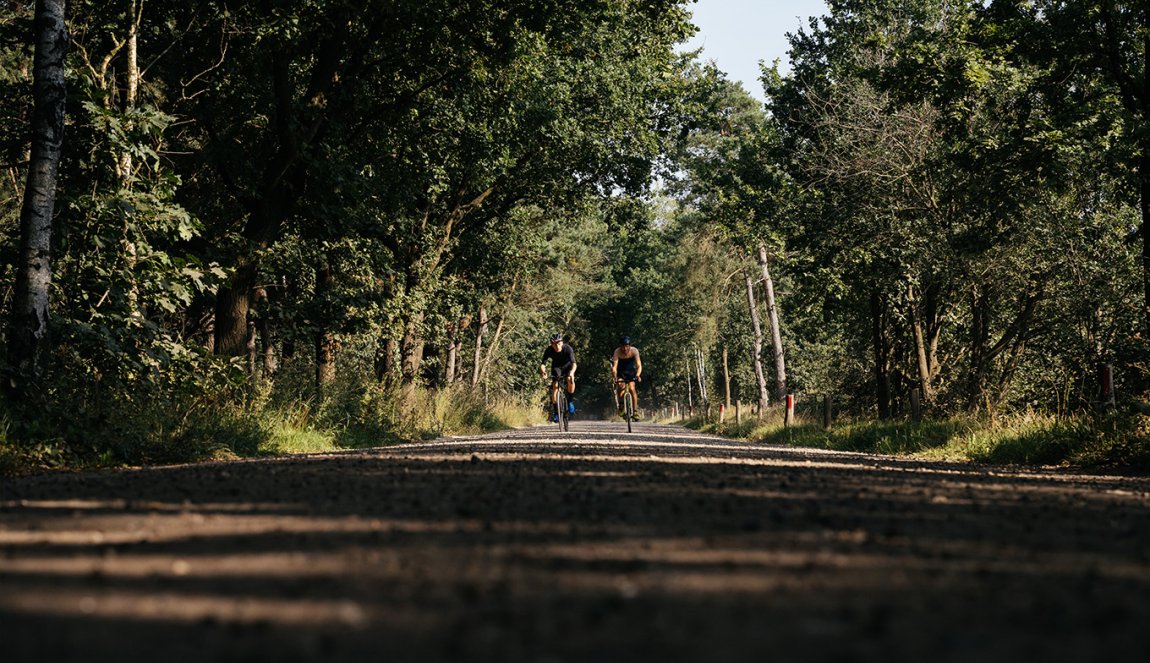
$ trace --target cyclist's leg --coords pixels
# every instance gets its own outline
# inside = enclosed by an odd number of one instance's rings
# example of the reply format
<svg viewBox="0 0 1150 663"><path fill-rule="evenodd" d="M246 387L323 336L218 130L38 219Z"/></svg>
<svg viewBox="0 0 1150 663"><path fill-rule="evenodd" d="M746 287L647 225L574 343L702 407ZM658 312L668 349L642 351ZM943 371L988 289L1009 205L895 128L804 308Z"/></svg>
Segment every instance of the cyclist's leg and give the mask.
<svg viewBox="0 0 1150 663"><path fill-rule="evenodd" d="M638 407L636 380L628 380L627 387L631 395L632 413L632 417L633 419L637 418Z"/></svg>
<svg viewBox="0 0 1150 663"><path fill-rule="evenodd" d="M573 373L568 373L566 377L566 389L569 412L574 412L574 400L575 382Z"/></svg>

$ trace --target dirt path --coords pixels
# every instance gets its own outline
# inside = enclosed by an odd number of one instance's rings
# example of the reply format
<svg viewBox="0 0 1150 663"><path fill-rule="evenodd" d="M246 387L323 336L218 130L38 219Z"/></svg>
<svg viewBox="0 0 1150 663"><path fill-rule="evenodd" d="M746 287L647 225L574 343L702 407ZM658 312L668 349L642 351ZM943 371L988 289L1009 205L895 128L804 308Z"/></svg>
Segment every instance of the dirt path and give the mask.
<svg viewBox="0 0 1150 663"><path fill-rule="evenodd" d="M571 434L557 439L550 428L337 455L21 479L0 483L0 661L21 661L480 661L1066 660L1081 661L1150 660L1150 479L991 469L748 445L704 437L680 428L645 425L629 436L617 425L574 422Z"/></svg>

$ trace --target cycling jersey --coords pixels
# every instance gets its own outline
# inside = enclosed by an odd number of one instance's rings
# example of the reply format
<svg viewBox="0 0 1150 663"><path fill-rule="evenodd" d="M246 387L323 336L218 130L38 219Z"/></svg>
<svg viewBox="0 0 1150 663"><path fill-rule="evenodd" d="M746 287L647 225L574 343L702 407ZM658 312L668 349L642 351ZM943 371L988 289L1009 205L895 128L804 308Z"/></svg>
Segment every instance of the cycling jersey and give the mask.
<svg viewBox="0 0 1150 663"><path fill-rule="evenodd" d="M544 352L542 357L541 364L547 364L550 360L551 366L551 372L553 377L563 377L571 374L576 362L573 347L566 343L563 343L560 350L556 351L549 345Z"/></svg>

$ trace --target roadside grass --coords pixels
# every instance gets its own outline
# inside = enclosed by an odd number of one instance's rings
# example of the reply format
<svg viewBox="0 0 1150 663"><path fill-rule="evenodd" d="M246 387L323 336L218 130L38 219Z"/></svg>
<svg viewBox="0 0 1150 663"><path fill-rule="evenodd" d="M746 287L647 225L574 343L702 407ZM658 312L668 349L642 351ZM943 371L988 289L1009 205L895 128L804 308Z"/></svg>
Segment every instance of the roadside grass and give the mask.
<svg viewBox="0 0 1150 663"><path fill-rule="evenodd" d="M512 428L531 420L531 409L508 400L499 399L488 401L479 393L462 386L438 390L416 390L406 393L379 385L368 385L353 398L337 398L324 404L316 418L335 432L335 443L342 448L360 448L413 441L434 439L441 436L479 434Z"/></svg>
<svg viewBox="0 0 1150 663"><path fill-rule="evenodd" d="M1034 413L1026 413L990 418L962 417L926 421L916 424L906 421L840 421L824 432L821 424L799 417L792 427L784 427L782 409L774 408L763 419L747 418L739 424L707 422L697 418L682 423L699 431L761 443L918 458L1009 465L1121 466L1150 469L1150 422L1132 426L1117 419L1083 416L1064 418Z"/></svg>
<svg viewBox="0 0 1150 663"><path fill-rule="evenodd" d="M383 446L450 435L482 434L533 423L541 417L536 408L501 399L485 400L482 395L464 387L438 391L418 390L405 395L377 384L343 385L320 398L276 401L271 394L254 389L241 398L221 399L213 402L171 400L148 407L118 409L100 423L86 421L72 422L62 418L41 420L23 429L9 425L10 417L0 411L0 477L65 469L112 468L325 452Z"/></svg>

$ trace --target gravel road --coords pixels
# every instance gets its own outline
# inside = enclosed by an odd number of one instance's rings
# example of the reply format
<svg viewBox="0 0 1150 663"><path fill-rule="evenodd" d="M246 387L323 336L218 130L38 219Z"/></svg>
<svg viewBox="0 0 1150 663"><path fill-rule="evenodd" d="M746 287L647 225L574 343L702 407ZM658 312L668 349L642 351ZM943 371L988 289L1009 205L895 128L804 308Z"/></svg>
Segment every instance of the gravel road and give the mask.
<svg viewBox="0 0 1150 663"><path fill-rule="evenodd" d="M94 473L46 475L0 482L0 661L437 661L988 661L1150 661L1150 479L918 462L882 457L752 445L698 435L682 428L642 424L630 435L621 424L575 422L564 437L547 427L349 453Z"/></svg>

